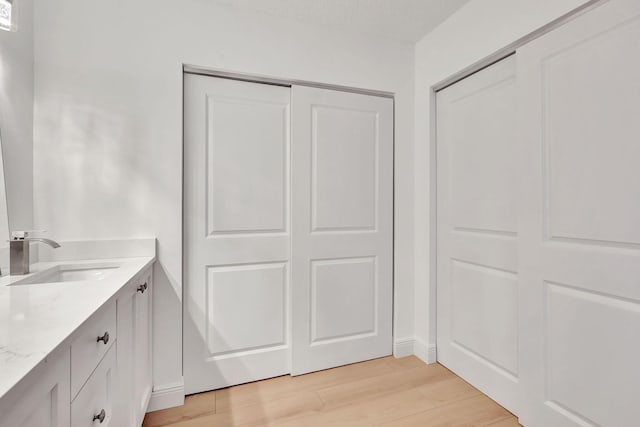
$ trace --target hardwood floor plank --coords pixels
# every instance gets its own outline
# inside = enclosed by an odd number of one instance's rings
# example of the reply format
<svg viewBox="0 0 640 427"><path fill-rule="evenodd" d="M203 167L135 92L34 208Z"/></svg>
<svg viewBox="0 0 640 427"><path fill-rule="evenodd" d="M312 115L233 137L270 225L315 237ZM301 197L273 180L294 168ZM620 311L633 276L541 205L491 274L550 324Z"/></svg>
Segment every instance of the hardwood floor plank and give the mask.
<svg viewBox="0 0 640 427"><path fill-rule="evenodd" d="M286 376L242 385L216 391L217 399L217 411L219 412L246 405L255 404L273 399L278 399L297 394L304 391L315 390L353 380L367 378L401 369L393 364L391 358L382 358L360 363L331 369L294 377Z"/></svg>
<svg viewBox="0 0 640 427"><path fill-rule="evenodd" d="M440 381L433 381L419 386L418 388L435 406L439 406L470 397L482 394L481 392L460 378L451 373Z"/></svg>
<svg viewBox="0 0 640 427"><path fill-rule="evenodd" d="M517 418L440 364L426 365L414 356L401 359L388 357L296 377L285 376L187 397L184 406L150 413L145 418L143 427L241 427L260 426L289 427L309 427L342 426L347 427L383 425L388 426L451 426L518 427Z"/></svg>
<svg viewBox="0 0 640 427"><path fill-rule="evenodd" d="M319 390L318 393L328 409L345 405L365 399L370 399L385 394L396 391L400 391L419 386L425 383L438 381L445 378L451 374L441 366L437 365L424 365L421 367L410 369L348 382Z"/></svg>
<svg viewBox="0 0 640 427"><path fill-rule="evenodd" d="M409 369L420 367L423 367L427 364L415 356L408 356L400 358L396 358L392 356L385 358L387 362L391 364L396 370Z"/></svg>
<svg viewBox="0 0 640 427"><path fill-rule="evenodd" d="M392 421L458 400L480 395L481 393L461 379L449 373L448 376L427 384L401 391L395 390L390 390L377 398L363 400L333 409L325 408L322 412L318 412L284 422L276 422L269 425L276 426L291 426L302 425L306 427L337 426L368 426L387 421Z"/></svg>
<svg viewBox="0 0 640 427"><path fill-rule="evenodd" d="M201 416L190 420L186 420L173 424L174 427L200 427L223 426L235 427L262 426L276 420L286 420L298 415L310 413L322 409L322 402L314 392L304 392L299 394L258 404L247 405L223 412Z"/></svg>
<svg viewBox="0 0 640 427"><path fill-rule="evenodd" d="M215 401L215 393L210 392L187 396L185 399L185 405L160 411L151 412L146 415L144 421L144 427L156 427L171 426L181 421L195 418L215 413L216 404Z"/></svg>
<svg viewBox="0 0 640 427"><path fill-rule="evenodd" d="M434 427L455 426L482 427L511 416L511 414L485 395L479 395L470 398L461 400L397 420L385 423L375 424L382 426L405 427Z"/></svg>
<svg viewBox="0 0 640 427"><path fill-rule="evenodd" d="M486 427L521 427L516 417L512 415L512 416L509 417L495 423L491 424Z"/></svg>
<svg viewBox="0 0 640 427"><path fill-rule="evenodd" d="M326 411L317 412L283 422L279 421L273 422L269 426L288 427L302 426L309 427L338 426L371 426L380 421L393 420L417 413L429 408L431 404L422 393L415 389L411 389L392 393L374 399L353 404Z"/></svg>

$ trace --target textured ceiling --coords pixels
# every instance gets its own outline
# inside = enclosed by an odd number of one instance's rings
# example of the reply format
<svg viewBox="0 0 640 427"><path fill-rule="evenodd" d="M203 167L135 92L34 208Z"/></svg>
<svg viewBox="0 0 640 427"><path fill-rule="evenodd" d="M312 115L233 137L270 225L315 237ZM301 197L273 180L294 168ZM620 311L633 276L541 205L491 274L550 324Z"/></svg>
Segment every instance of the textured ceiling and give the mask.
<svg viewBox="0 0 640 427"><path fill-rule="evenodd" d="M305 24L320 25L347 31L383 37L408 42L416 42L470 0L211 0L217 3L241 10L246 10L276 16Z"/></svg>

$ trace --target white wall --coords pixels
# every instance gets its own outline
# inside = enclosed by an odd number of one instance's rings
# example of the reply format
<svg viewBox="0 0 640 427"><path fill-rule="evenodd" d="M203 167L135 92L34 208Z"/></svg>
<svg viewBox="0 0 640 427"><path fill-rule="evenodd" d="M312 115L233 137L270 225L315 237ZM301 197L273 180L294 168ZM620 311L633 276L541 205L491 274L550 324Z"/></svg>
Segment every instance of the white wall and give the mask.
<svg viewBox="0 0 640 427"><path fill-rule="evenodd" d="M418 43L415 52L415 145L414 149L415 193L414 205L415 211L415 329L418 353L422 357L427 357L434 361L435 331L435 288L430 285L430 275L436 272L430 264L435 236L430 233L431 211L432 135L432 124L430 120L432 109L431 89L434 85L525 36L586 2L585 0L472 0Z"/></svg>
<svg viewBox="0 0 640 427"><path fill-rule="evenodd" d="M20 0L17 5L18 31L12 32L0 31L0 133L2 144L11 230L28 230L32 228L33 216L33 165L32 161L33 145L33 43L33 0Z"/></svg>
<svg viewBox="0 0 640 427"><path fill-rule="evenodd" d="M248 14L239 15L208 0L148 0L99 2L82 0L38 0L35 13L35 226L46 228L54 238L69 240L158 236L160 264L156 269L154 352L154 377L156 388L171 385L181 379L181 315L182 103L181 68L184 63L238 71L396 92L396 200L396 338L413 338L413 91L413 49L411 45L372 39Z"/></svg>

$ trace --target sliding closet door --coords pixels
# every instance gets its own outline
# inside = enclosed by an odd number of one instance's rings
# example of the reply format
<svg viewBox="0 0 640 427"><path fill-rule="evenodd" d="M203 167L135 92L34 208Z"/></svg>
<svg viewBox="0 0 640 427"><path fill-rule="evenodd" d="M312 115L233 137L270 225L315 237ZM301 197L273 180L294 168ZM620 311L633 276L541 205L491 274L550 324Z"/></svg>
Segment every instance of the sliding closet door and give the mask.
<svg viewBox="0 0 640 427"><path fill-rule="evenodd" d="M518 347L517 191L518 169L516 132L515 57L511 56L437 93L437 360L513 412L517 413L522 398L519 386Z"/></svg>
<svg viewBox="0 0 640 427"><path fill-rule="evenodd" d="M393 99L305 87L292 87L292 209L293 249L292 253L293 347L292 374L300 374L392 354L392 272L393 174Z"/></svg>
<svg viewBox="0 0 640 427"><path fill-rule="evenodd" d="M186 393L193 393L284 374L290 370L289 301L290 204L289 199L289 116L290 88L186 74L184 108L184 369Z"/></svg>
<svg viewBox="0 0 640 427"><path fill-rule="evenodd" d="M521 377L530 397L520 418L525 426L637 426L640 418L640 186L640 3L636 0L612 0L524 47L518 51L518 83L521 102L520 131L524 152L521 173L526 179L522 188L520 236L521 313Z"/></svg>

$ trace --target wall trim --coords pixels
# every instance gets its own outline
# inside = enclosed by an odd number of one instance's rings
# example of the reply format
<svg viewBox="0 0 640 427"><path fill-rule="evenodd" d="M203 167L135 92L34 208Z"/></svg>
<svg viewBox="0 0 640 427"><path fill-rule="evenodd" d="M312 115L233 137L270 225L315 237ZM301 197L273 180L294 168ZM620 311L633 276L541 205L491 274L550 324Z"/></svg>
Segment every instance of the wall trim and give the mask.
<svg viewBox="0 0 640 427"><path fill-rule="evenodd" d="M415 354L414 350L415 346L415 340L412 338L402 338L394 341L393 347L393 354L395 358L400 358L410 356Z"/></svg>
<svg viewBox="0 0 640 427"><path fill-rule="evenodd" d="M268 84L289 87L293 85L313 87L323 89L327 89L361 94L389 98L394 98L395 94L391 92L338 85L292 79L285 79L274 77L212 68L188 64L183 64L183 72L189 74L201 75L250 82Z"/></svg>
<svg viewBox="0 0 640 427"><path fill-rule="evenodd" d="M154 387L147 410L149 412L180 406L184 404L185 393L184 392L184 378L180 382L172 383Z"/></svg>
<svg viewBox="0 0 640 427"><path fill-rule="evenodd" d="M428 345L422 341L416 338L403 338L395 340L393 347L393 354L395 358L400 358L414 355L429 365L437 362L436 345Z"/></svg>
<svg viewBox="0 0 640 427"><path fill-rule="evenodd" d="M436 345L428 345L422 341L416 338L414 345L414 353L417 357L423 361L428 364L432 364L437 362Z"/></svg>

